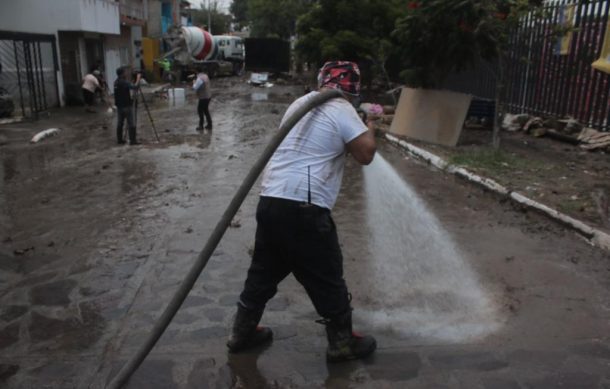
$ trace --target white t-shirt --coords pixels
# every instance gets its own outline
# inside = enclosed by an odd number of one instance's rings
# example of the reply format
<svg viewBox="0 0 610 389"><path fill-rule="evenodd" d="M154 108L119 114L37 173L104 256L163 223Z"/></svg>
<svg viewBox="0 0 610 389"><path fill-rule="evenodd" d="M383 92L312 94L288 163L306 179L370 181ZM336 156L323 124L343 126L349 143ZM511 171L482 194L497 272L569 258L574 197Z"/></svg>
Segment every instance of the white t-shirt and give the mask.
<svg viewBox="0 0 610 389"><path fill-rule="evenodd" d="M82 88L87 90L91 92L95 92L96 89L100 87L98 79L93 75L91 74L87 74L83 79L83 81Z"/></svg>
<svg viewBox="0 0 610 389"><path fill-rule="evenodd" d="M210 99L211 97L209 85L209 77L204 73L198 73L197 77L193 84L193 88L196 92L199 99Z"/></svg>
<svg viewBox="0 0 610 389"><path fill-rule="evenodd" d="M345 99L337 98L331 100L307 113L293 128L277 149L266 167L263 177L261 195L306 202L308 201L308 166L310 173L311 203L331 210L336 201L341 185L346 153L345 145L368 130L351 104ZM282 124L294 112L319 92L311 92L292 103L282 119Z"/></svg>

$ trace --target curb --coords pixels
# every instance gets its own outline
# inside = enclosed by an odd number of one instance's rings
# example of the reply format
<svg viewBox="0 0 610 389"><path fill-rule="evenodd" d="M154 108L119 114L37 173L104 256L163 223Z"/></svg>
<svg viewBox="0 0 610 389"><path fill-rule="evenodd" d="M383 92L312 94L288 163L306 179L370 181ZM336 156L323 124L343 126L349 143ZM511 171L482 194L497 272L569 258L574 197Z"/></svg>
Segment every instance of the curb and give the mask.
<svg viewBox="0 0 610 389"><path fill-rule="evenodd" d="M610 235L602 231L538 202L531 199L517 192L505 187L491 179L479 176L463 168L450 164L436 155L387 133L384 136L390 142L402 148L412 155L427 162L431 165L455 175L495 193L508 198L512 201L525 207L539 212L555 221L560 223L574 230L582 235L587 239L589 243L606 251L610 251Z"/></svg>

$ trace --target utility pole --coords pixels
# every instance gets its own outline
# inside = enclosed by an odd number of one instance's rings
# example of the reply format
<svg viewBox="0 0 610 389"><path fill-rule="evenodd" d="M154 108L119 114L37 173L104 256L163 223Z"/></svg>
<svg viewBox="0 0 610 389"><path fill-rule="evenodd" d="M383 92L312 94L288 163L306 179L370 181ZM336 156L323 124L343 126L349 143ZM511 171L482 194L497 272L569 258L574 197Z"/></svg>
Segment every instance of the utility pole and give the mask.
<svg viewBox="0 0 610 389"><path fill-rule="evenodd" d="M212 33L211 16L210 0L207 1L208 19L208 31L211 35Z"/></svg>

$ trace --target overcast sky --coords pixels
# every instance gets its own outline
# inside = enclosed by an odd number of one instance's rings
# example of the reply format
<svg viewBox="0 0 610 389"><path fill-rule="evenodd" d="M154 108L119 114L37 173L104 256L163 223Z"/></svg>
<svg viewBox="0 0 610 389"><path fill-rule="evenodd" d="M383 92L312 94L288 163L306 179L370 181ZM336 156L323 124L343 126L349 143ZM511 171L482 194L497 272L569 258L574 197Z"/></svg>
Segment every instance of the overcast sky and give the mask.
<svg viewBox="0 0 610 389"><path fill-rule="evenodd" d="M214 1L218 3L218 8L224 12L228 13L229 11L230 4L232 3L232 0L213 0L209 0L212 5ZM202 1L203 1L206 6L208 2L208 0L192 0L188 0L191 4L193 8L201 8L200 6Z"/></svg>

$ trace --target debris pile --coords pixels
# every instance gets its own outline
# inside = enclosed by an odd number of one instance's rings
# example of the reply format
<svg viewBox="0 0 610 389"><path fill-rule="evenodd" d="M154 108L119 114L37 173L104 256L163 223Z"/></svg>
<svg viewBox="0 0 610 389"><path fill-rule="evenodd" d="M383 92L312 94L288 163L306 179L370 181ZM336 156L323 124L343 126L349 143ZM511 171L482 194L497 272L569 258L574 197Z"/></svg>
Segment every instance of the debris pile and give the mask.
<svg viewBox="0 0 610 389"><path fill-rule="evenodd" d="M585 127L575 119L571 118L561 119L550 118L546 119L539 117L526 114L507 114L504 119L502 125L502 129L508 131L523 131L535 137L540 137L544 136L575 145L587 150L599 150L610 151L610 133L596 130L591 128Z"/></svg>
<svg viewBox="0 0 610 389"><path fill-rule="evenodd" d="M610 151L610 133L606 132L602 132L589 128L584 128L579 135L578 139L581 143L580 147L589 150L605 148L606 150Z"/></svg>
<svg viewBox="0 0 610 389"><path fill-rule="evenodd" d="M248 83L254 86L269 88L274 86L274 84L269 82L269 74L267 73L252 73L250 78L248 81Z"/></svg>

